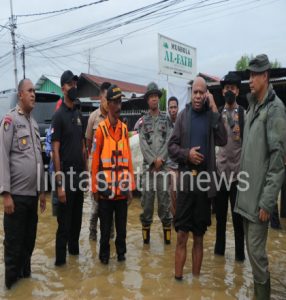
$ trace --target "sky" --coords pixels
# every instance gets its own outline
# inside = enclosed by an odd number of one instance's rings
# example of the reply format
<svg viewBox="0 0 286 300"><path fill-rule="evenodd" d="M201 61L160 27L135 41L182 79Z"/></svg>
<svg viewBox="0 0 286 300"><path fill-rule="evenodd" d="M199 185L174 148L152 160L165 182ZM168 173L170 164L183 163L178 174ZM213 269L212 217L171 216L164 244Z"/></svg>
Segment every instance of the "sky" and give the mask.
<svg viewBox="0 0 286 300"><path fill-rule="evenodd" d="M26 55L26 76L36 83L42 74L60 77L63 71L70 69L76 74L89 72L104 77L146 85L151 81L156 81L160 87L166 87L167 81L178 83L178 79L159 73L158 62L158 33L196 48L197 54L197 71L220 77L224 76L228 71L233 70L238 59L245 54L256 54L266 53L271 61L277 60L286 68L286 27L285 22L286 0L173 0L165 1L162 5L174 2L173 6L159 10L135 22L118 27L118 21L114 21L112 30L105 32L106 22L101 25L98 22L117 16L159 1L160 0L115 0L103 1L98 4L64 13L51 14L38 16L19 16L29 14L47 12L69 8L93 2L92 0L51 0L47 1L33 0L26 1L18 0L13 0L13 14L17 15L16 22L17 26L16 31L18 80L23 78L22 64L20 53L23 45L27 46ZM1 0L0 23L0 91L15 87L13 57L10 31L1 26L9 27L10 7L10 0ZM61 39L61 35L94 23L98 23L89 28L89 36L71 34L68 45L62 45L65 40ZM46 39L58 35L60 39L56 47L50 48L56 44L38 45ZM184 84L188 81L184 79L179 81ZM125 21L132 17L126 17Z"/></svg>

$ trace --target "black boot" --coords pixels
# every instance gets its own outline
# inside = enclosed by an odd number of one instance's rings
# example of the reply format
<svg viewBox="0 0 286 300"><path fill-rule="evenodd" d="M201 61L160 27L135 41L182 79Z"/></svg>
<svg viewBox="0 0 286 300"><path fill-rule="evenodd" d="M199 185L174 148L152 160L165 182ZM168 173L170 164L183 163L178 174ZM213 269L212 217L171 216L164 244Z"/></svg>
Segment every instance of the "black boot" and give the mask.
<svg viewBox="0 0 286 300"><path fill-rule="evenodd" d="M144 244L149 244L150 242L150 226L142 226L142 230L143 240Z"/></svg>
<svg viewBox="0 0 286 300"><path fill-rule="evenodd" d="M90 220L90 224L89 231L90 229L89 239L92 240L96 241L97 239L97 227L98 219L98 215L97 213L92 215Z"/></svg>
<svg viewBox="0 0 286 300"><path fill-rule="evenodd" d="M166 245L169 245L171 242L171 226L165 226L164 228L163 226L164 237L164 241Z"/></svg>
<svg viewBox="0 0 286 300"><path fill-rule="evenodd" d="M270 300L271 287L270 283L270 279L268 279L264 284L256 283L254 280L254 289L255 295L257 300Z"/></svg>

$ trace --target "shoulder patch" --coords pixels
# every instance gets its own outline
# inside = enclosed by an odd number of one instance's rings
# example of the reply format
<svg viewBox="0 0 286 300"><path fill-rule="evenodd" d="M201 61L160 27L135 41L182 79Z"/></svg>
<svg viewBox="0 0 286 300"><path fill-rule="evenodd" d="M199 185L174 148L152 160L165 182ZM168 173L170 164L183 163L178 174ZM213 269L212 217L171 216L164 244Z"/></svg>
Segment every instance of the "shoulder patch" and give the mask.
<svg viewBox="0 0 286 300"><path fill-rule="evenodd" d="M4 117L3 122L4 130L7 131L8 131L12 123L12 117L8 115Z"/></svg>

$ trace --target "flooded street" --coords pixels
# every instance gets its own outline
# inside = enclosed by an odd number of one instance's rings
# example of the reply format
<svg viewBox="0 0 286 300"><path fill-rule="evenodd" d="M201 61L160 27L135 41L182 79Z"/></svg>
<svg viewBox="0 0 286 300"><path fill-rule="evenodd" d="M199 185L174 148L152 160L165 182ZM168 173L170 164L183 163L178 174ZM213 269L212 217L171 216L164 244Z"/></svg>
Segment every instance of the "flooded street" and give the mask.
<svg viewBox="0 0 286 300"><path fill-rule="evenodd" d="M18 282L11 290L7 291L4 286L3 237L3 207L1 198L1 225L0 234L1 238L0 291L0 299L106 299L221 299L253 299L253 287L251 269L248 259L242 264L234 261L234 243L232 229L231 218L229 218L227 228L226 257L217 257L213 255L215 236L215 218L212 216L212 225L205 235L204 252L204 259L200 278L193 278L191 274L191 238L188 245L188 256L184 271L185 277L184 282L177 282L173 279L174 275L174 253L177 234L173 231L171 246L164 246L162 228L157 215L151 230L151 244L143 246L141 234L141 225L139 221L139 215L141 211L139 199L134 199L129 209L127 243L127 260L123 263L117 262L113 239L111 243L111 258L108 266L103 265L98 261L99 242L89 241L89 228L90 202L86 200L84 206L83 222L80 241L81 248L79 257L68 257L66 266L55 268L54 263L54 250L56 226L56 220L51 213L50 197L48 199L47 211L43 215L39 215L38 231L35 250L32 259L32 277ZM286 220L282 219L283 231L269 230L268 249L272 279L272 299L286 299Z"/></svg>

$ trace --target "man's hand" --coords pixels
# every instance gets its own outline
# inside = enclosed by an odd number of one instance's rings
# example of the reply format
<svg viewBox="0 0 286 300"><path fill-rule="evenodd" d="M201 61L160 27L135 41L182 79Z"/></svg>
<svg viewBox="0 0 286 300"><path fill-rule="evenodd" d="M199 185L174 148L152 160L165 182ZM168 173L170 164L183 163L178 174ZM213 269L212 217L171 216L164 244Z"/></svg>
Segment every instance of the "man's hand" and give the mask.
<svg viewBox="0 0 286 300"><path fill-rule="evenodd" d="M270 213L269 213L265 210L261 208L260 207L259 216L259 220L263 222L264 222L268 221L270 217Z"/></svg>
<svg viewBox="0 0 286 300"><path fill-rule="evenodd" d="M42 214L46 209L46 200L45 193L40 193L39 200L40 198L40 210Z"/></svg>
<svg viewBox="0 0 286 300"><path fill-rule="evenodd" d="M214 112L218 112L217 106L216 106L213 95L207 90L206 95L206 96L209 100L209 105L210 109Z"/></svg>
<svg viewBox="0 0 286 300"><path fill-rule="evenodd" d="M131 191L128 193L127 205L129 206L131 203L133 199L133 195Z"/></svg>
<svg viewBox="0 0 286 300"><path fill-rule="evenodd" d="M66 203L66 194L62 187L58 187L57 190L57 194L59 202L64 203Z"/></svg>
<svg viewBox="0 0 286 300"><path fill-rule="evenodd" d="M155 171L160 171L161 168L163 164L164 160L161 158L159 157L155 159L154 162Z"/></svg>
<svg viewBox="0 0 286 300"><path fill-rule="evenodd" d="M200 153L198 151L200 148L200 146L196 146L198 147L193 147L189 152L189 158L190 162L196 165L197 165L201 164L204 160L204 156Z"/></svg>
<svg viewBox="0 0 286 300"><path fill-rule="evenodd" d="M97 202L99 201L99 196L98 192L94 193L93 192L94 201Z"/></svg>
<svg viewBox="0 0 286 300"><path fill-rule="evenodd" d="M9 193L5 193L3 196L4 212L7 214L12 214L14 213L14 209L15 207L14 202L10 194Z"/></svg>

